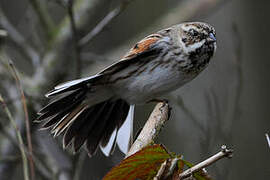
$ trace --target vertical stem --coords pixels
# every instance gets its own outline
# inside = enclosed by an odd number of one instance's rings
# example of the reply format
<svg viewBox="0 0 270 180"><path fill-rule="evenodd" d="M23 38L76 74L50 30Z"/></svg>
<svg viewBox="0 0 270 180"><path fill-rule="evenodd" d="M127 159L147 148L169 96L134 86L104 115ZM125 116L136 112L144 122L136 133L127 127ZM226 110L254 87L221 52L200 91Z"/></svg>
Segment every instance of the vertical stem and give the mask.
<svg viewBox="0 0 270 180"><path fill-rule="evenodd" d="M79 78L81 73L81 58L80 56L81 48L78 43L79 42L79 38L75 22L74 18L73 5L73 0L69 0L67 4L68 16L69 16L71 28L73 41L73 45L75 49L76 68L76 77Z"/></svg>
<svg viewBox="0 0 270 180"><path fill-rule="evenodd" d="M35 174L33 158L33 150L32 145L31 132L31 128L29 120L29 116L27 107L26 100L23 89L22 88L19 78L18 73L17 75L16 69L12 61L9 61L9 67L10 67L16 82L17 87L20 92L21 97L21 101L22 103L25 116L26 131L27 139L28 149L29 155L28 155L30 167L31 177L32 180L36 179L35 178Z"/></svg>
<svg viewBox="0 0 270 180"><path fill-rule="evenodd" d="M1 93L0 95L0 103L2 104L3 108L7 115L12 125L15 130L16 134L19 144L20 151L22 156L23 168L24 176L24 180L29 180L28 167L26 154L24 148L23 140L17 125L10 112L3 98L2 97Z"/></svg>
<svg viewBox="0 0 270 180"><path fill-rule="evenodd" d="M29 0L29 1L37 15L45 32L48 39L51 39L53 35L53 28L54 26L50 16L49 15L49 14L45 8L46 7L44 7L36 0Z"/></svg>

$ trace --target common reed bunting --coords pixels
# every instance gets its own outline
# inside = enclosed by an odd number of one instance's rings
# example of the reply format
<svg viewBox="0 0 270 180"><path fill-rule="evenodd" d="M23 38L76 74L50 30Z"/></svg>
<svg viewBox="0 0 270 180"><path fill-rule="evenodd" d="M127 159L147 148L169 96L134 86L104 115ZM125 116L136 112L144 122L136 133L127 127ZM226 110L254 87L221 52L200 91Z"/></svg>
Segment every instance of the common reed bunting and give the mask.
<svg viewBox="0 0 270 180"><path fill-rule="evenodd" d="M46 97L54 97L53 101L39 111L37 121L47 120L43 125L45 129L50 128L55 137L64 132L63 141L63 146L72 145L76 153L84 143L90 157L94 155L98 147L107 155L111 155L116 143L119 145L125 144L122 150L127 151L130 140L132 136L132 129L134 109L134 105L144 104L182 86L196 77L200 72L206 68L216 49L216 34L214 28L208 24L199 22L189 22L176 25L159 31L146 37L134 45L128 53L119 61L113 64L95 75L67 82L56 86L53 90L46 94ZM119 132L123 127L124 123L127 134L120 137L121 141L119 143Z"/></svg>

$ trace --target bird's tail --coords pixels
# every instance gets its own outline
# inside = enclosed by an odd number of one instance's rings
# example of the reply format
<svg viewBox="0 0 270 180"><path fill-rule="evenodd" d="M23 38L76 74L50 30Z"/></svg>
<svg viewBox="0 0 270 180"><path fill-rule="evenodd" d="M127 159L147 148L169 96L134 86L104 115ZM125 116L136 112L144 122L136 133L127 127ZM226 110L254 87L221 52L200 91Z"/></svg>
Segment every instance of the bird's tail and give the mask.
<svg viewBox="0 0 270 180"><path fill-rule="evenodd" d="M63 145L65 147L72 144L74 152L77 152L84 143L86 148L90 157L96 152L99 145L103 148L109 144L111 144L107 155L109 155L115 145L118 130L125 121L129 111L130 105L122 99L118 99L111 97L101 102L89 104L89 96L96 96L93 88L100 77L100 75L90 77L71 81L57 86L50 92L45 97L53 97L56 99L44 107L38 112L39 116L36 120L39 121L47 120L43 125L44 129L50 128L52 133L57 136L64 132Z"/></svg>

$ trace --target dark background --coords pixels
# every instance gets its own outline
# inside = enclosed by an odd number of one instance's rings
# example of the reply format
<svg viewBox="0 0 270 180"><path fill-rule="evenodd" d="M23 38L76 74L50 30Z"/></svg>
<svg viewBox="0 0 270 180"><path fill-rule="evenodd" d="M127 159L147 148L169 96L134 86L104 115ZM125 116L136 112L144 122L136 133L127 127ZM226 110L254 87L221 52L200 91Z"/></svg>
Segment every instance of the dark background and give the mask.
<svg viewBox="0 0 270 180"><path fill-rule="evenodd" d="M221 145L225 144L234 149L234 156L231 160L223 159L207 169L214 178L219 180L266 179L270 178L270 151L265 136L270 130L270 113L269 109L270 91L269 78L270 58L270 39L269 32L270 2L266 0L253 1L249 0L146 0L134 0L98 34L82 48L80 56L82 63L80 71L81 77L92 75L123 56L132 45L145 36L160 29L186 21L201 21L206 22L214 26L217 32L218 46L217 51L208 68L193 81L167 96L173 109L171 119L167 122L156 143L163 143L169 150L178 154L183 154L185 159L195 163L200 162L220 150ZM13 60L19 74L29 105L29 113L31 121L36 117L35 113L43 104L47 102L43 95L57 83L75 78L78 71L75 51L66 8L59 4L57 0L44 1L40 0L0 0L0 28L7 29L8 35L1 44L1 59L5 57ZM42 159L47 167L48 176L36 172L36 179L53 179L76 179L73 174L80 173L79 179L101 179L109 169L123 158L123 154L117 151L112 157L106 158L99 151L94 158L89 159L84 151L76 155L61 149L60 140L56 142L47 132L37 131L36 124L32 124L33 152ZM103 0L76 0L74 4L75 21L78 29L78 37L82 37L94 28L107 14L115 9L123 1ZM7 132L14 137L14 130L10 126L7 117L1 109L0 114L0 121L5 130L0 133L0 179L19 179L23 178L20 154L3 132ZM1 60L0 72L0 91L22 131L24 130L24 117L18 91L4 61ZM136 129L142 126L152 110L153 105L136 107L135 124ZM34 2L38 2L42 8L41 13L46 14L53 22L50 29L39 19L37 7L33 6ZM22 36L23 40L18 37L14 29ZM30 46L35 53L31 53Z"/></svg>

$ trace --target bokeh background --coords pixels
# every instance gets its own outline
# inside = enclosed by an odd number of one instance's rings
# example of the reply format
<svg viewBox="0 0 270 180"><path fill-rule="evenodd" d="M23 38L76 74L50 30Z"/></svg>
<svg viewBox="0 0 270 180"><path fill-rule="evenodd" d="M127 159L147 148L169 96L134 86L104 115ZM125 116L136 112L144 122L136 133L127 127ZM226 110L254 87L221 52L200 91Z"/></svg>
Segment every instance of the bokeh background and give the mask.
<svg viewBox="0 0 270 180"><path fill-rule="evenodd" d="M48 131L37 131L39 125L32 123L36 116L36 111L47 102L43 95L55 85L63 81L94 74L106 66L118 60L137 41L149 34L163 28L186 21L201 21L209 23L216 28L218 43L218 49L208 68L194 80L167 97L172 108L172 116L160 134L157 143L163 143L169 150L178 154L183 154L185 159L194 163L198 163L220 150L221 145L225 144L234 149L234 157L229 160L225 159L218 162L208 168L210 175L215 179L223 180L260 179L270 179L270 150L265 137L265 133L270 133L270 113L269 109L270 91L270 53L270 38L269 34L270 22L270 1L264 0L255 1L249 0L131 0L74 0L72 7L68 0L0 0L0 29L7 30L7 36L1 34L0 45L0 81L0 93L16 122L23 136L24 143L27 144L25 132L25 117L21 102L20 94L6 60L12 60L17 69L22 86L26 96L29 118L31 122L31 134L33 143L33 154L39 160L36 164L36 179L59 179L64 180L75 179L100 179L125 156L117 150L112 157L107 158L100 152L93 158L88 158L84 150L75 155L68 151L62 150L61 139L55 139L50 136ZM2 107L0 113L0 180L22 179L23 175L22 164L14 129L10 124ZM136 107L135 124L135 129L142 127L153 108L155 104ZM71 31L70 18L71 7L77 31ZM90 39L80 40L95 28L97 33L90 33Z"/></svg>

